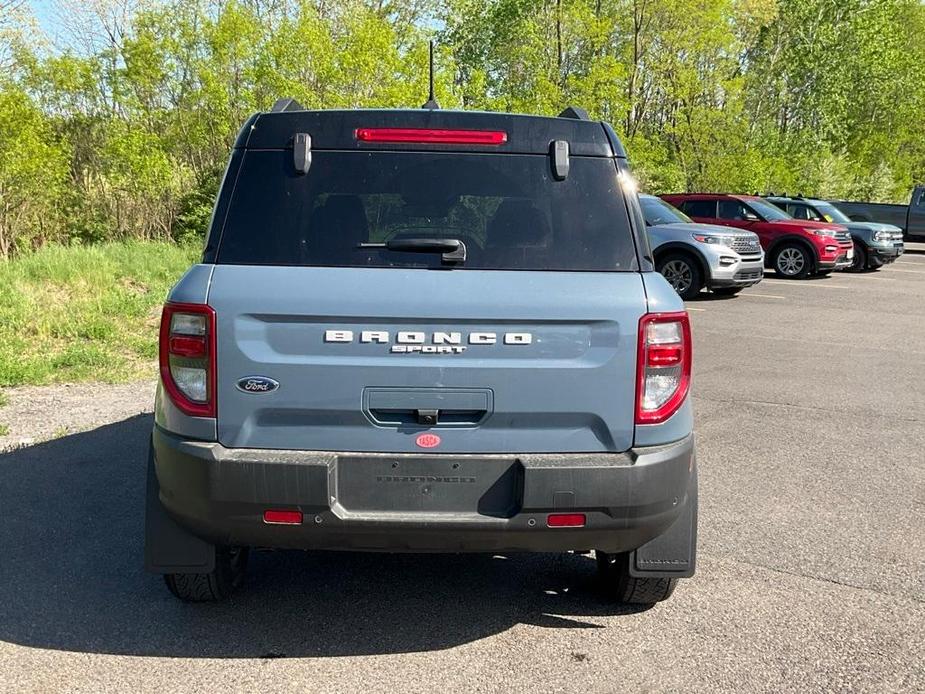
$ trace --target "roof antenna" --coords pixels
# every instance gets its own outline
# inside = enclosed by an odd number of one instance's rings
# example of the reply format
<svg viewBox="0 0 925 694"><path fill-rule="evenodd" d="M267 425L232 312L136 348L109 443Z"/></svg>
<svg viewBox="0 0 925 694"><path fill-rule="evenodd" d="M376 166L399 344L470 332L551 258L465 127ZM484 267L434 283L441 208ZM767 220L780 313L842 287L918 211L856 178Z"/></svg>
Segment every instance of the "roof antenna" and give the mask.
<svg viewBox="0 0 925 694"><path fill-rule="evenodd" d="M429 97L426 103L421 107L424 109L428 109L432 110L437 109L441 109L435 98L434 91L434 43L432 39L429 43Z"/></svg>

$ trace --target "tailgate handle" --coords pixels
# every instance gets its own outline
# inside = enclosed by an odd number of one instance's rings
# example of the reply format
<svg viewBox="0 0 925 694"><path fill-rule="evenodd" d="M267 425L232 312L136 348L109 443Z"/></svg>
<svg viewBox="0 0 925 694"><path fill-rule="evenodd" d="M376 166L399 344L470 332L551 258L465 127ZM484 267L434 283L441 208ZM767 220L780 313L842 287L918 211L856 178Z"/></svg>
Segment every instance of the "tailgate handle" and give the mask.
<svg viewBox="0 0 925 694"><path fill-rule="evenodd" d="M490 389L442 388L392 388L372 387L364 389L363 404L365 413L376 424L384 426L441 427L453 427L478 426L493 412L493 395Z"/></svg>
<svg viewBox="0 0 925 694"><path fill-rule="evenodd" d="M402 426L415 425L427 427L440 426L472 426L480 423L488 416L488 411L484 409L468 409L464 410L450 409L441 410L431 409L400 409L370 408L368 413L375 423L388 426Z"/></svg>

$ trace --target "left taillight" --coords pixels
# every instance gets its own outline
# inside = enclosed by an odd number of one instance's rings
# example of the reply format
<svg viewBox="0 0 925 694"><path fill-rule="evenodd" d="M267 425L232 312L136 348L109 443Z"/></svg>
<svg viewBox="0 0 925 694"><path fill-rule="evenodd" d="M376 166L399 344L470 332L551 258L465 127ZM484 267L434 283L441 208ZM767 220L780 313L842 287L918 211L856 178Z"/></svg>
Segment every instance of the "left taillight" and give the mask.
<svg viewBox="0 0 925 694"><path fill-rule="evenodd" d="M216 417L215 393L216 373L215 312L210 306L200 304L166 303L163 309L160 329L159 358L161 377L166 392L176 407L189 416Z"/></svg>
<svg viewBox="0 0 925 694"><path fill-rule="evenodd" d="M687 312L645 314L640 320L637 366L636 424L657 424L665 421L681 407L688 393L691 379L692 353L691 331Z"/></svg>

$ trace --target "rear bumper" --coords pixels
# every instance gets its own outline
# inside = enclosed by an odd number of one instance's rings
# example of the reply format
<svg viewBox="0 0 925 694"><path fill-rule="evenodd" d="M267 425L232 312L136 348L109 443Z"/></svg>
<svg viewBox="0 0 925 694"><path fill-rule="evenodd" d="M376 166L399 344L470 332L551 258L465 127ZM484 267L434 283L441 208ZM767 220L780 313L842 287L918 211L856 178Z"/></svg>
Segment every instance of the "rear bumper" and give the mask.
<svg viewBox="0 0 925 694"><path fill-rule="evenodd" d="M286 548L423 552L604 550L617 553L639 548L656 538L672 536L667 553L681 556L677 563L662 551L650 553L653 564L685 576L692 573L697 501L695 457L693 435L671 445L631 450L624 454L468 455L361 454L224 448L219 444L183 440L156 428L153 437L153 452L160 502L173 520L190 533L213 544ZM266 509L299 510L303 515L302 525L269 525L262 521ZM585 513L586 525L581 528L547 528L548 513ZM477 500L471 494L488 484Z"/></svg>

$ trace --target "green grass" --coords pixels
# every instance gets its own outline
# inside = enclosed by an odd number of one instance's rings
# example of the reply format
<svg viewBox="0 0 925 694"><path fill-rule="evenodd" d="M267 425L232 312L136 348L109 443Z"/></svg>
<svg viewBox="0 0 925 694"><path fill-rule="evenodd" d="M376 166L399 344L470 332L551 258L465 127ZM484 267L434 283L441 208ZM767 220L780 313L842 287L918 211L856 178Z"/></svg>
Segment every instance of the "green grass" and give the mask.
<svg viewBox="0 0 925 694"><path fill-rule="evenodd" d="M116 382L155 376L156 340L160 309L170 287L197 258L201 247L154 242L128 242L79 247L51 246L7 262L0 261L0 386L86 381Z"/></svg>

